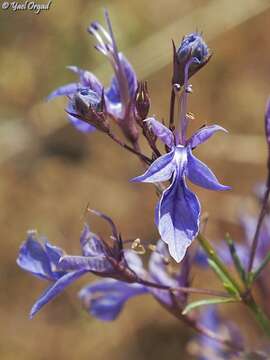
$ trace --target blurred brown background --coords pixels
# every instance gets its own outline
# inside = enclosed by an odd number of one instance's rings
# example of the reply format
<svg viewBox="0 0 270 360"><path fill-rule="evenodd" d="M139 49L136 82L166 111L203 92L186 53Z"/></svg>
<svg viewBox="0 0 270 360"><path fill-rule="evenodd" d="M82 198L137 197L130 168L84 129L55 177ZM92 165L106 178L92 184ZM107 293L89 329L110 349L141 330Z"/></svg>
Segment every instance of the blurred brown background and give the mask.
<svg viewBox="0 0 270 360"><path fill-rule="evenodd" d="M85 30L91 20L103 21L103 8L109 9L119 46L127 55L137 71L139 79L147 79L152 100L151 113L166 119L168 113L171 70L170 59L172 37L178 44L184 34L199 29L215 53L210 63L192 82L194 89L189 108L196 116L194 129L205 123L218 123L230 131L229 135L219 134L199 150L200 156L215 172L224 183L232 185L233 191L225 194L196 190L202 201L204 211L210 213L207 234L214 239L221 239L227 230L241 239L241 233L237 225L237 214L244 209L255 210L249 194L254 184L264 178L266 153L263 134L263 116L266 99L270 92L270 43L269 38L270 0L189 0L147 0L126 1L58 0L52 2L50 9L37 15L30 11L0 10L1 49L0 64L0 160L1 298L0 359L96 359L191 359L186 353L186 341L191 333L158 306L155 301L145 296L132 300L115 323L106 324L88 316L81 308L75 292L87 282L86 278L74 285L41 312L33 321L28 320L28 313L32 304L47 285L18 269L15 262L19 246L28 229L34 228L71 253L79 253L79 236L84 220L84 211L87 204L112 216L125 237L138 237L150 242L158 237L153 221L155 196L151 185L129 184L129 179L142 172L140 162L130 154L126 153L99 134L86 136L77 132L66 122L64 110L65 99L59 99L47 104L44 99L54 88L74 80L74 76L65 69L65 65L75 65L94 71L108 84L110 69L105 59L92 48L94 43ZM259 331L244 311L239 313L239 307L229 306L224 310L232 318L238 317L239 322L254 344ZM216 285L212 274L198 275L195 271L194 281ZM98 232L108 235L108 228L91 216L91 225Z"/></svg>

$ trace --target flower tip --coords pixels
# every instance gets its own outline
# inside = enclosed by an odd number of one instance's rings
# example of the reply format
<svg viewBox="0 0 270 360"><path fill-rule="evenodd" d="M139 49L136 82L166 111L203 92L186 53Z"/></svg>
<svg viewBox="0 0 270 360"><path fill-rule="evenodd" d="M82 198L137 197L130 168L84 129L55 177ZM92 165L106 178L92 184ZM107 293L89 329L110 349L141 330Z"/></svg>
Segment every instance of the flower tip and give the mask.
<svg viewBox="0 0 270 360"><path fill-rule="evenodd" d="M135 177L129 180L129 182L135 183L140 182L140 176L136 176L138 177Z"/></svg>
<svg viewBox="0 0 270 360"><path fill-rule="evenodd" d="M45 97L44 101L47 102L48 102L55 98L55 95L53 91L52 93L51 93L46 97Z"/></svg>
<svg viewBox="0 0 270 360"><path fill-rule="evenodd" d="M67 69L73 72L77 73L78 71L78 67L73 65L67 65L66 68Z"/></svg>
<svg viewBox="0 0 270 360"><path fill-rule="evenodd" d="M98 30L99 28L99 23L97 21L93 21L90 25L90 27L94 29L94 30Z"/></svg>
<svg viewBox="0 0 270 360"><path fill-rule="evenodd" d="M29 319L32 320L38 311L40 309L37 309L35 305L31 308L29 315Z"/></svg>

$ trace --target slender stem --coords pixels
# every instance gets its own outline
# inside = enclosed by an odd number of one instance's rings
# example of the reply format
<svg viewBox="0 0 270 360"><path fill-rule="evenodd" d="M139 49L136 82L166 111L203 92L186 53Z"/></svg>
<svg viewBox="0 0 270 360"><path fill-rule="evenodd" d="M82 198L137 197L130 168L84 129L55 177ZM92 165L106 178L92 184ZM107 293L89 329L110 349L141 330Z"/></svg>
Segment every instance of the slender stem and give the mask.
<svg viewBox="0 0 270 360"><path fill-rule="evenodd" d="M249 273L252 269L258 245L260 232L264 218L267 212L267 207L270 191L270 187L268 186L267 186L263 200L262 205L262 206L258 220L258 221L255 233L252 244L251 249L248 267L248 271Z"/></svg>
<svg viewBox="0 0 270 360"><path fill-rule="evenodd" d="M173 129L174 125L174 118L175 102L175 90L173 85L171 89L170 106L170 113L169 128L172 129Z"/></svg>
<svg viewBox="0 0 270 360"><path fill-rule="evenodd" d="M149 130L144 128L143 131L143 133L148 142L149 145L157 157L160 157L161 155L160 151L159 151L154 142L149 132Z"/></svg>
<svg viewBox="0 0 270 360"><path fill-rule="evenodd" d="M142 279L138 279L138 283L142 284L146 286L168 291L172 292L181 292L186 293L201 294L205 295L221 297L226 297L224 298L230 297L230 295L224 292L207 289L200 288L184 287L178 287L174 288L164 285L156 283Z"/></svg>
<svg viewBox="0 0 270 360"><path fill-rule="evenodd" d="M186 130L187 126L186 121L187 103L188 94L186 90L186 88L184 88L182 93L180 97L180 122L179 120L180 125L181 135L180 134L181 143L184 144L185 142Z"/></svg>
<svg viewBox="0 0 270 360"><path fill-rule="evenodd" d="M115 136L113 133L109 132L108 131L108 135L111 139L122 147L134 154L135 154L141 158L144 162L148 164L148 165L152 163L152 160L150 158L143 154L139 151L136 150L125 143Z"/></svg>
<svg viewBox="0 0 270 360"><path fill-rule="evenodd" d="M146 119L140 119L141 126L143 134L147 141L149 145L153 151L156 156L159 157L161 156L161 154L157 147L153 138L149 130L148 126L144 120Z"/></svg>
<svg viewBox="0 0 270 360"><path fill-rule="evenodd" d="M190 58L188 62L186 63L184 73L184 87L182 93L180 97L180 110L179 129L179 133L181 134L176 133L177 141L177 143L179 138L180 138L182 144L185 144L186 138L186 134L188 125L187 114L187 110L188 90L188 73L190 65L194 62L194 58Z"/></svg>
<svg viewBox="0 0 270 360"><path fill-rule="evenodd" d="M270 336L270 322L268 318L264 312L256 303L252 296L251 296L247 299L246 299L245 303L253 313L254 314L256 319L260 325L262 329L269 338Z"/></svg>

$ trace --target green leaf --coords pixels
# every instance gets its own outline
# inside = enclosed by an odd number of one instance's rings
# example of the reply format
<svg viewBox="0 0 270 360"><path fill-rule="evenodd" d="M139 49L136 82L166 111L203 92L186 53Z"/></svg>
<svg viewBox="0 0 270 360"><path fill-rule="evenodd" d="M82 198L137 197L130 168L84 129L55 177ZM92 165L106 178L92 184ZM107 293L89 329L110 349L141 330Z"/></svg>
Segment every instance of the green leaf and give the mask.
<svg viewBox="0 0 270 360"><path fill-rule="evenodd" d="M222 282L225 289L232 295L236 296L240 299L239 291L238 290L235 286L223 271L218 265L217 263L212 260L208 258L208 261L209 265L220 279Z"/></svg>
<svg viewBox="0 0 270 360"><path fill-rule="evenodd" d="M192 302L187 305L182 312L183 315L187 314L190 311L196 308L206 305L216 304L227 303L235 302L238 301L234 298L211 298L209 299L205 299Z"/></svg>
<svg viewBox="0 0 270 360"><path fill-rule="evenodd" d="M237 252L234 241L233 240L228 233L227 233L225 237L225 240L227 244L235 267L241 278L244 284L246 284L246 275L245 270L237 253Z"/></svg>

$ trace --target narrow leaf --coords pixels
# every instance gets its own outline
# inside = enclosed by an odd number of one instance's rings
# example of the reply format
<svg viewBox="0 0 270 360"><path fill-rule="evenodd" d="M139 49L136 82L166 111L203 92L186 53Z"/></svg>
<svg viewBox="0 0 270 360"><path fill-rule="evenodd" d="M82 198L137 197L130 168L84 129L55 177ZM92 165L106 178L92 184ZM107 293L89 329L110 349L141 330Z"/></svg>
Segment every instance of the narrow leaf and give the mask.
<svg viewBox="0 0 270 360"><path fill-rule="evenodd" d="M182 312L183 315L185 315L192 310L199 307L206 305L219 304L223 303L227 303L236 302L236 299L234 298L212 298L208 299L205 299L192 302L187 305Z"/></svg>
<svg viewBox="0 0 270 360"><path fill-rule="evenodd" d="M268 264L270 261L270 252L269 250L268 254L267 254L262 262L255 271L250 274L250 279L251 283L257 279L263 270Z"/></svg>
<svg viewBox="0 0 270 360"><path fill-rule="evenodd" d="M228 233L227 235L226 233L225 240L228 246L233 262L235 267L241 278L244 283L246 283L246 275L245 270L239 257L233 240Z"/></svg>
<svg viewBox="0 0 270 360"><path fill-rule="evenodd" d="M213 261L214 260L209 259L208 260L209 265L220 279L222 282L224 287L230 294L235 295L238 297L239 297L239 293L237 289L231 281L218 265Z"/></svg>

